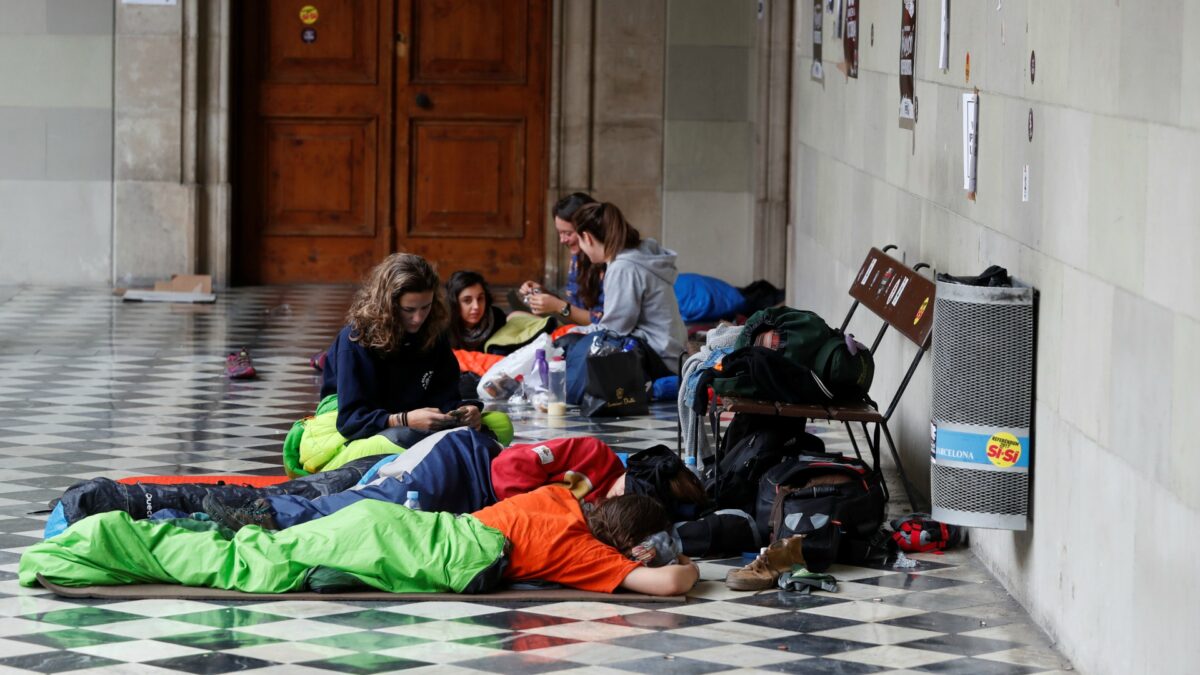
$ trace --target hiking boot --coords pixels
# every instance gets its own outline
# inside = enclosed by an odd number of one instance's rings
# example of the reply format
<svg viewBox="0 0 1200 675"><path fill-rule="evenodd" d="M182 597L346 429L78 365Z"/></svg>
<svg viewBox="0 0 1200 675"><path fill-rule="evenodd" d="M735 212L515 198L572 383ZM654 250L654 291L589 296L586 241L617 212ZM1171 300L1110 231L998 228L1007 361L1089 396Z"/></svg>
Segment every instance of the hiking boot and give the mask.
<svg viewBox="0 0 1200 675"><path fill-rule="evenodd" d="M274 518L273 509L267 500L260 498L255 500L248 505L241 504L235 505L225 503L216 493L208 493L202 501L202 506L206 514L215 522L236 532L244 526L249 525L256 525L265 530L279 530L278 526Z"/></svg>
<svg viewBox="0 0 1200 675"><path fill-rule="evenodd" d="M772 588L781 574L790 571L794 565L804 565L802 549L804 535L795 535L785 539L779 540L764 549L754 561L739 569L729 571L725 579L729 589L741 591L757 591Z"/></svg>
<svg viewBox="0 0 1200 675"><path fill-rule="evenodd" d="M225 374L229 379L247 379L256 377L256 371L253 365L249 354L246 348L242 348L238 353L230 353L227 357L226 361Z"/></svg>

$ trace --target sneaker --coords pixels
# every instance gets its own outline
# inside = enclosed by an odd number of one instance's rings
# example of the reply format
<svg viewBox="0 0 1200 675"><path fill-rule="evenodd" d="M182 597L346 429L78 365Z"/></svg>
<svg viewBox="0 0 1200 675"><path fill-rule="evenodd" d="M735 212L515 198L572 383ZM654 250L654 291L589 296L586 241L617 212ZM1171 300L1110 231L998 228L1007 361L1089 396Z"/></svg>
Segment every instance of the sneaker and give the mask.
<svg viewBox="0 0 1200 675"><path fill-rule="evenodd" d="M247 349L243 348L237 353L230 353L226 358L225 376L231 379L248 379L256 377L256 372Z"/></svg>
<svg viewBox="0 0 1200 675"><path fill-rule="evenodd" d="M310 357L309 363L312 368L319 372L323 371L327 356L327 351L320 351Z"/></svg>
<svg viewBox="0 0 1200 675"><path fill-rule="evenodd" d="M202 507L213 521L236 532L246 525L256 525L265 530L279 530L278 526L274 518L273 509L267 500L260 498L255 500L248 505L233 505L225 503L216 492L211 492L202 499Z"/></svg>
<svg viewBox="0 0 1200 675"><path fill-rule="evenodd" d="M772 588L781 574L790 571L794 565L805 565L802 550L804 535L796 535L775 542L763 550L755 560L742 568L728 571L725 582L729 589L741 591L758 591Z"/></svg>

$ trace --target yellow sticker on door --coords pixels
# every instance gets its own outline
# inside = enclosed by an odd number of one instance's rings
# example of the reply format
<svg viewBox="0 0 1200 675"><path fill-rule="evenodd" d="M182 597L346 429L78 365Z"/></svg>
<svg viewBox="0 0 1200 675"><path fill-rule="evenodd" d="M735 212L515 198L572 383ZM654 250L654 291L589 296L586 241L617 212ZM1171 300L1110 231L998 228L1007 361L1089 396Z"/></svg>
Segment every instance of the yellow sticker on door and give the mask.
<svg viewBox="0 0 1200 675"><path fill-rule="evenodd" d="M319 17L319 13L316 7L312 5L304 5L299 12L299 19L306 25L310 25L316 23Z"/></svg>
<svg viewBox="0 0 1200 675"><path fill-rule="evenodd" d="M1022 452L1021 443L1012 433L1001 432L992 435L988 440L987 449L987 457L994 465L1004 468L1010 468L1020 460Z"/></svg>

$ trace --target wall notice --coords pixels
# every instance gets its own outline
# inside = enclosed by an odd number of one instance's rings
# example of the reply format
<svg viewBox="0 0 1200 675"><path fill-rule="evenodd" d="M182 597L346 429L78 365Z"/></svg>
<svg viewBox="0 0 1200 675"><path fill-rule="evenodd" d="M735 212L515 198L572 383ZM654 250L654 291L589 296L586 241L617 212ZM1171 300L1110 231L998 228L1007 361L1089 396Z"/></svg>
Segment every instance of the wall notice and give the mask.
<svg viewBox="0 0 1200 675"><path fill-rule="evenodd" d="M917 7L916 0L904 0L901 9L901 31L899 61L900 109L900 119L915 120L914 72L915 50L916 18Z"/></svg>
<svg viewBox="0 0 1200 675"><path fill-rule="evenodd" d="M823 37L824 4L822 0L813 0L813 9L812 39L813 61L810 72L811 79L823 81L822 47Z"/></svg>
<svg viewBox="0 0 1200 675"><path fill-rule="evenodd" d="M963 161L964 189L968 192L968 199L975 200L977 177L978 127L979 97L977 93L963 93L962 98L963 126Z"/></svg>
<svg viewBox="0 0 1200 675"><path fill-rule="evenodd" d="M845 0L845 29L843 38L844 58L843 70L849 78L857 78L858 74L858 0Z"/></svg>

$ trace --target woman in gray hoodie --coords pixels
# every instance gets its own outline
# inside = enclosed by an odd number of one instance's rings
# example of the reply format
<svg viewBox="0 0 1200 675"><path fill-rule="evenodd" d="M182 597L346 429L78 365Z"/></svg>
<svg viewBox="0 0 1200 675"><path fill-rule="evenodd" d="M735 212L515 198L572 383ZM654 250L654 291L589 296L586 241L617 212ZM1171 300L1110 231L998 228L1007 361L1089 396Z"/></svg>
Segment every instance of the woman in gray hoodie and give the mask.
<svg viewBox="0 0 1200 675"><path fill-rule="evenodd" d="M600 322L592 326L592 330L608 330L621 335L631 335L641 339L660 357L671 372L677 372L679 354L683 352L687 336L676 298L673 285L678 273L675 264L677 253L662 247L654 239L642 239L638 231L627 222L619 209L611 203L595 203L582 206L575 214L574 220L581 250L595 264L608 263L603 280L604 314Z"/></svg>

